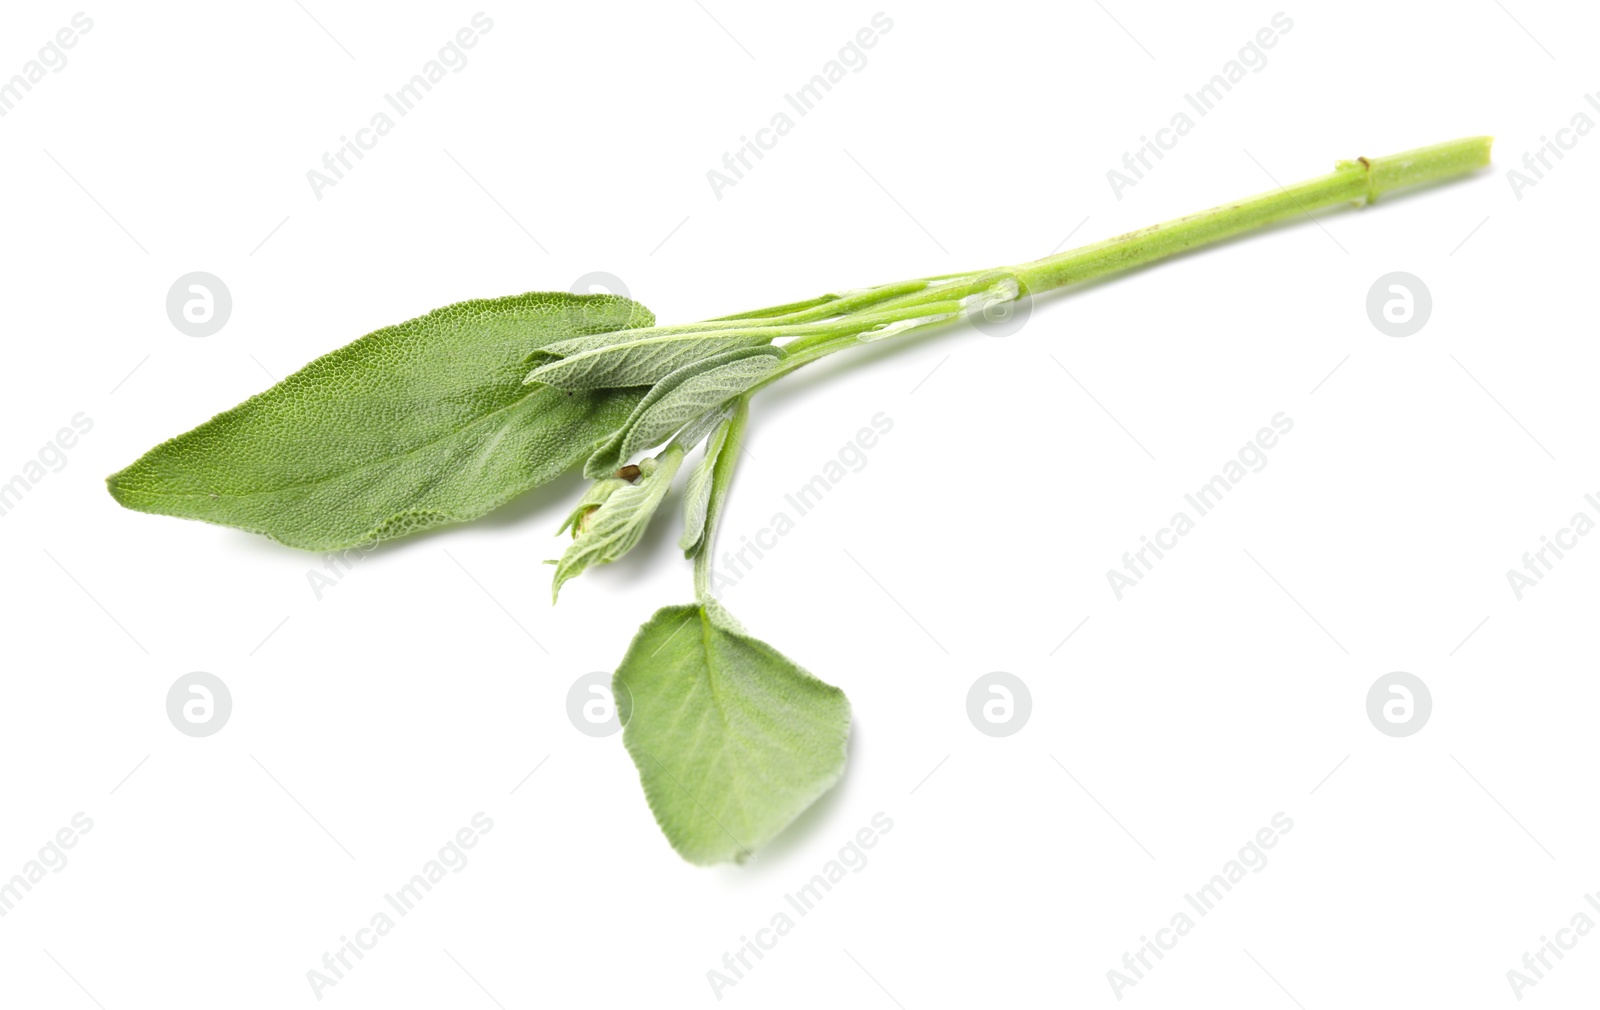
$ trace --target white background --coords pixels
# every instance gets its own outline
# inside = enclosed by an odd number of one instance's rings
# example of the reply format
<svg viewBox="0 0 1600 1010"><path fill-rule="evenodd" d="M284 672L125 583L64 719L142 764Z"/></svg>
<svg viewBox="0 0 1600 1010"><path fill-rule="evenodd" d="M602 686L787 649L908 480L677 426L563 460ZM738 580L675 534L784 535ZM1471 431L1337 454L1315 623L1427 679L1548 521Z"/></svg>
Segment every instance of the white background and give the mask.
<svg viewBox="0 0 1600 1010"><path fill-rule="evenodd" d="M721 1001L751 1007L1113 1006L1108 973L1281 810L1293 832L1121 1002L1149 1007L1511 1006L1507 973L1600 890L1600 820L1593 811L1595 547L1585 541L1518 602L1504 576L1596 493L1592 240L1600 137L1587 136L1518 201L1505 172L1590 105L1596 12L1535 0L1437 5L1349 3L1283 8L1294 29L1144 180L1115 198L1105 176L1281 9L1246 3L931 5L885 8L894 28L744 180L715 199L705 175L872 19L876 6L679 3L485 7L495 25L454 72L319 201L305 175L473 17L471 4L286 2L115 4L1 123L6 338L0 388L0 480L20 471L77 411L95 427L0 523L4 616L0 878L16 873L79 810L95 827L0 923L0 1004L68 1008L316 1006L306 975L479 810L495 829L321 1001L331 1006L717 1005L706 976L880 810L894 830ZM383 547L316 599L306 577L322 560L234 530L119 510L101 482L142 453L360 334L461 299L568 287L584 272L611 271L664 321L690 320L887 280L1018 262L1327 171L1333 162L1481 132L1497 135L1496 166L1467 182L1295 224L1038 304L1020 334L997 340L963 325L820 367L759 398L722 545L753 533L877 411L894 432L724 600L751 630L850 695L855 712L850 766L842 785L749 865L705 870L682 863L655 828L621 739L581 736L565 715L570 683L614 664L649 613L692 596L671 507L635 554L547 599L551 534L582 485L566 479L480 521ZM1105 577L1280 410L1295 429L1120 603ZM971 682L1001 669L1032 688L1032 721L1007 740L979 735L964 712ZM1431 686L1433 718L1411 738L1381 736L1364 713L1369 685L1400 669ZM167 688L193 669L223 678L235 708L219 734L193 740L167 722ZM1422 277L1435 305L1421 333L1394 340L1368 322L1366 290L1393 269ZM222 332L196 340L167 321L166 289L194 269L219 275L235 301ZM79 8L36 2L0 13L0 77L16 73ZM1571 1007L1600 984L1600 938L1582 938L1523 1002Z"/></svg>

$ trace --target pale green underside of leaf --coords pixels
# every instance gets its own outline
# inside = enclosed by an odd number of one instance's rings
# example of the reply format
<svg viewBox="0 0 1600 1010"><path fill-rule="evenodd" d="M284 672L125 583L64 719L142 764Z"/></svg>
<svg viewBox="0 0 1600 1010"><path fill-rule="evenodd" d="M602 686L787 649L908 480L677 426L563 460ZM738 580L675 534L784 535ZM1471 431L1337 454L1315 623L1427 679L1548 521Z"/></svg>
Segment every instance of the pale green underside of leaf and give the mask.
<svg viewBox="0 0 1600 1010"><path fill-rule="evenodd" d="M574 538L578 537L581 521L585 514L596 509L606 501L612 493L628 485L632 482L621 478L612 477L602 479L594 483L569 514L557 532L557 536L572 529Z"/></svg>
<svg viewBox="0 0 1600 1010"><path fill-rule="evenodd" d="M597 477L611 471L639 452L657 445L680 428L743 392L778 368L781 354L777 348L763 346L730 351L685 365L658 381L638 404L622 428L597 449L586 465L586 476Z"/></svg>
<svg viewBox="0 0 1600 1010"><path fill-rule="evenodd" d="M294 547L316 550L339 549L476 517L571 468L620 427L643 396L643 389L572 393L523 382L526 356L545 344L593 333L654 324L647 308L619 296L530 293L503 298L462 302L369 334L311 363L263 393L152 450L107 481L117 502L136 510L198 519L260 532Z"/></svg>
<svg viewBox="0 0 1600 1010"><path fill-rule="evenodd" d="M528 374L526 382L540 382L566 391L651 385L681 367L726 351L770 343L770 336L706 337L693 334L680 334L654 337L590 347L587 340L566 341L541 350L566 356L542 365Z"/></svg>
<svg viewBox="0 0 1600 1010"><path fill-rule="evenodd" d="M689 558L694 556L704 536L712 493L717 460L724 447L732 420L723 420L709 437L703 458L691 472L686 482L684 494L684 528L678 545Z"/></svg>
<svg viewBox="0 0 1600 1010"><path fill-rule="evenodd" d="M590 516L588 528L569 545L557 563L552 586L552 603L556 599L563 584L593 565L610 563L625 555L637 544L669 489L683 458L681 449L665 452L650 473L635 483L621 482L622 486L612 491L598 510Z"/></svg>
<svg viewBox="0 0 1600 1010"><path fill-rule="evenodd" d="M845 765L851 706L842 691L811 676L769 646L749 636L714 600L700 604L662 608L639 630L614 678L613 689L624 726L624 742L639 771L649 805L667 838L684 859L700 865L743 860L779 832L839 780Z"/></svg>

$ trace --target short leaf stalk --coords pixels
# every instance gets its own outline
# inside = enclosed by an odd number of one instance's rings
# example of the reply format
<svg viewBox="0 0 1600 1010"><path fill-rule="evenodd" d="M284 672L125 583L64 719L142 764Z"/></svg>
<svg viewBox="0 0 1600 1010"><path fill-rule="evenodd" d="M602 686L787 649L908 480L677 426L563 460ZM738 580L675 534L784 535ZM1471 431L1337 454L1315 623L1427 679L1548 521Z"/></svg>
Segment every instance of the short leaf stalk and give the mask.
<svg viewBox="0 0 1600 1010"><path fill-rule="evenodd" d="M1017 266L901 281L692 323L660 326L644 306L617 296L536 293L462 303L374 333L323 357L257 397L160 446L108 480L111 493L128 508L211 521L262 532L294 547L326 552L393 538L438 524L474 518L580 464L595 483L566 519L574 538L556 565L552 593L591 566L615 561L635 547L693 449L707 447L685 481L683 551L693 562L695 602L659 610L638 632L612 679L625 739L656 821L680 856L699 864L745 860L829 789L843 773L851 712L844 695L747 633L715 598L714 548L756 392L801 367L847 349L925 331L1009 301L1124 271L1338 204L1369 204L1392 191L1461 177L1488 164L1491 138L1471 137L1388 156L1340 162L1326 175Z"/></svg>

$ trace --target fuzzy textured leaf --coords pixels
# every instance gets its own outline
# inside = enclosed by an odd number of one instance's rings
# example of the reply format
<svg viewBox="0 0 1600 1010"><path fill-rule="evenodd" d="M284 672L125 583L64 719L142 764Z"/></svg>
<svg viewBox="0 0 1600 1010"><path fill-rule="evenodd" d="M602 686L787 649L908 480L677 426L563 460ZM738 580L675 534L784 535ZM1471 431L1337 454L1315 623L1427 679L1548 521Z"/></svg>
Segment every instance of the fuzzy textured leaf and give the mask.
<svg viewBox="0 0 1600 1010"><path fill-rule="evenodd" d="M642 389L574 393L522 382L527 354L547 344L588 334L653 324L653 315L641 305L615 295L531 294L463 302L370 334L312 362L265 392L154 449L107 481L112 496L127 508L218 523L259 532L294 547L326 551L396 537L430 526L474 518L571 468L620 427L643 396Z"/></svg>
<svg viewBox="0 0 1600 1010"><path fill-rule="evenodd" d="M618 477L610 477L596 481L570 513L557 532L557 536L570 530L574 539L583 531L587 524L586 518L601 507L612 493L631 484L631 481Z"/></svg>
<svg viewBox="0 0 1600 1010"><path fill-rule="evenodd" d="M687 478L684 494L684 529L678 545L688 557L694 557L706 532L706 525L712 497L717 462L727 440L733 420L729 417L718 424L708 439L704 456Z"/></svg>
<svg viewBox="0 0 1600 1010"><path fill-rule="evenodd" d="M662 453L659 459L644 460L640 465L642 475L636 483L622 482L622 486L610 490L598 510L588 517L587 525L567 548L557 563L552 588L552 601L557 598L562 585L593 565L609 563L625 555L636 545L670 487L684 456L683 448L673 445Z"/></svg>
<svg viewBox="0 0 1600 1010"><path fill-rule="evenodd" d="M586 465L586 474L595 478L615 468L635 454L658 444L685 425L744 392L777 369L781 353L776 347L763 346L731 351L684 366L658 381L638 404L628 420L619 431L599 447Z"/></svg>
<svg viewBox="0 0 1600 1010"><path fill-rule="evenodd" d="M562 355L559 359L547 362L532 370L524 381L539 382L565 390L583 390L651 385L680 368L731 350L769 344L771 336L727 336L709 337L689 333L650 337L592 347L587 344L592 338L564 342L541 349L541 354Z"/></svg>
<svg viewBox="0 0 1600 1010"><path fill-rule="evenodd" d="M746 859L836 783L845 768L851 706L841 690L820 681L759 640L750 637L718 603L707 598L698 604L662 608L640 629L612 680L619 714L625 726L624 742L639 771L648 803L669 842L688 861L702 865Z"/></svg>

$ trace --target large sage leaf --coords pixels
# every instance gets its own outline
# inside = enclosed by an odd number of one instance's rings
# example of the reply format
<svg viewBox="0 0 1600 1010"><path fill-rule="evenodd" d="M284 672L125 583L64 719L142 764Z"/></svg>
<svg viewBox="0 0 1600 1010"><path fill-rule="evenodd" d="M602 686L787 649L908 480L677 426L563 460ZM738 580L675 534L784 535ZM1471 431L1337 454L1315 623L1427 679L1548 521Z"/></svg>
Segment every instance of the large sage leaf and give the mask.
<svg viewBox="0 0 1600 1010"><path fill-rule="evenodd" d="M851 708L842 691L811 676L766 644L749 636L719 604L708 598L696 605L663 607L640 629L613 678L613 691L624 727L624 743L638 769L650 808L672 846L691 863L742 862L837 782L844 769Z"/></svg>
<svg viewBox="0 0 1600 1010"><path fill-rule="evenodd" d="M571 468L624 423L644 393L641 389L573 393L523 382L526 355L547 344L588 334L653 324L653 314L635 302L614 295L531 294L463 302L370 334L305 366L275 386L183 435L162 444L107 481L112 496L125 507L255 530L294 547L326 551L399 536L430 526L474 518Z"/></svg>
<svg viewBox="0 0 1600 1010"><path fill-rule="evenodd" d="M586 475L597 478L612 470L640 451L653 447L684 426L744 392L778 368L782 352L776 347L761 346L730 351L686 365L659 380L638 403L627 422L591 456L585 467Z"/></svg>

